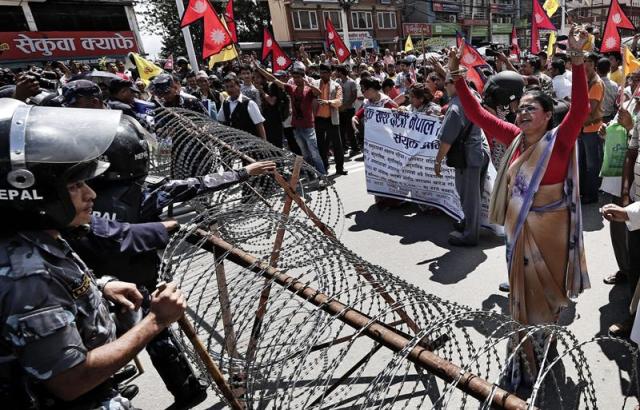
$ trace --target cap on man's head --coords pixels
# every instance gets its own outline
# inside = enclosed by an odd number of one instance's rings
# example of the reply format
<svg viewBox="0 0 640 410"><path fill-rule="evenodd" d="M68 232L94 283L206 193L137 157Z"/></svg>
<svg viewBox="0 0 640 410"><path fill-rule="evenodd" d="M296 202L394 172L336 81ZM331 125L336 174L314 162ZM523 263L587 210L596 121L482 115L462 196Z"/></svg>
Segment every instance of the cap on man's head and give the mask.
<svg viewBox="0 0 640 410"><path fill-rule="evenodd" d="M274 75L277 78L282 78L287 76L288 75L287 71L283 70L279 70L275 72Z"/></svg>
<svg viewBox="0 0 640 410"><path fill-rule="evenodd" d="M152 79L149 88L151 92L155 94L162 95L166 94L173 85L174 84L174 80L172 75L164 73L162 73Z"/></svg>
<svg viewBox="0 0 640 410"><path fill-rule="evenodd" d="M62 89L63 105L70 106L76 103L78 97L102 98L102 92L99 86L95 83L89 80L80 79L80 80L70 81L64 85Z"/></svg>
<svg viewBox="0 0 640 410"><path fill-rule="evenodd" d="M293 64L293 68L295 69L299 69L305 71L306 69L305 64L300 61L295 61Z"/></svg>
<svg viewBox="0 0 640 410"><path fill-rule="evenodd" d="M141 92L133 83L132 81L119 78L115 78L110 81L109 86L109 92L112 96L124 88L128 88L137 93Z"/></svg>

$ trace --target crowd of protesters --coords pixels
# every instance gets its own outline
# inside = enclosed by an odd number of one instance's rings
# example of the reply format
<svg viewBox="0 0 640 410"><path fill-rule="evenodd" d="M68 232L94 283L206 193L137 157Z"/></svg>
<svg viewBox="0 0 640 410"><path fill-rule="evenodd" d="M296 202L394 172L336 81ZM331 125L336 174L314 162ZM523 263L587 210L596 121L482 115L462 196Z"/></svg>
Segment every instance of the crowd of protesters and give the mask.
<svg viewBox="0 0 640 410"><path fill-rule="evenodd" d="M16 72L5 68L0 73L0 98L13 98L33 105L118 110L136 119L152 132L154 107L184 107L300 155L322 175L347 175L345 163L361 156L365 139L364 112L368 106L421 113L439 118L443 122L438 135L440 142L433 173L441 177L444 160L453 156L453 149L462 149L463 161L449 164L455 169L455 181L465 218L454 223L448 242L454 246L477 246L480 240L481 208L484 183L490 163L498 170L490 207L490 221L505 226L509 282L500 288L510 292L511 315L523 324L555 323L569 299L590 286L582 241L581 206L600 202L602 215L610 221L610 236L618 269L602 279L608 284L625 284L632 294L629 315L610 325L610 334L628 338L639 299L640 253L632 251L640 246L640 181L634 177L640 174L638 102L640 72L625 74L620 53L599 54L597 50L598 39L592 39L584 28L573 27L566 41L557 43L551 56L544 53L515 56L503 45L489 45L484 52L487 64L479 73L484 79L484 90L465 80L467 69L460 65L460 51L454 47L424 54L417 51L404 52L356 50L341 64L331 51L311 55L301 46L290 69L274 72L249 53L211 68L191 68L184 57L177 58L176 67L145 81L121 60L95 67L76 62L54 62ZM617 173L612 171L610 142L614 133L621 133L625 155ZM401 202L377 197L379 205L392 208Z"/></svg>

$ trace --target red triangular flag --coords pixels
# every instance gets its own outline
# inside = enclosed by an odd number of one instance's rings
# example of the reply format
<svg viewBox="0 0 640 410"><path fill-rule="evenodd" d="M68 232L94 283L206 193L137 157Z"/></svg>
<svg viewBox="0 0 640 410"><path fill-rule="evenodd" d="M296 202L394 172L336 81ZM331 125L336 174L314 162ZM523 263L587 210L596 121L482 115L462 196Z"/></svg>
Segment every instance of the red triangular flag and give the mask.
<svg viewBox="0 0 640 410"><path fill-rule="evenodd" d="M232 37L234 43L238 43L237 37L237 33L233 10L233 0L229 0L226 7L224 15L225 22L227 26L229 32Z"/></svg>
<svg viewBox="0 0 640 410"><path fill-rule="evenodd" d="M537 24L533 21L531 32L531 53L534 54L538 54L540 51L540 47L539 34Z"/></svg>
<svg viewBox="0 0 640 410"><path fill-rule="evenodd" d="M214 11L208 0L189 0L189 4L185 9L181 19L180 27L182 28L202 18L206 15L209 10Z"/></svg>
<svg viewBox="0 0 640 410"><path fill-rule="evenodd" d="M482 92L484 85L484 81L475 67L487 66L487 63L477 50L472 46L463 40L462 48L462 52L460 60L460 64L464 66L468 69L466 77L467 79L475 84L477 91Z"/></svg>
<svg viewBox="0 0 640 410"><path fill-rule="evenodd" d="M510 55L517 57L517 61L519 61L520 56L521 52L518 43L517 33L515 25L514 25L512 29L511 38L510 51Z"/></svg>
<svg viewBox="0 0 640 410"><path fill-rule="evenodd" d="M338 60L342 63L349 58L350 52L340 35L339 35L329 17L325 20L327 46L329 49L332 44Z"/></svg>
<svg viewBox="0 0 640 410"><path fill-rule="evenodd" d="M277 42L268 28L265 26L263 35L262 56L261 60L264 62L271 53L272 57L272 67L273 73L282 70L286 70L292 63L292 61L282 49Z"/></svg>
<svg viewBox="0 0 640 410"><path fill-rule="evenodd" d="M621 48L621 38L619 33L615 24L611 24L607 23L602 39L602 43L600 49L601 53L615 52L619 52Z"/></svg>
<svg viewBox="0 0 640 410"><path fill-rule="evenodd" d="M536 25L538 30L556 30L556 28L551 21L542 7L538 2L538 0L533 0L533 11L532 26Z"/></svg>
<svg viewBox="0 0 640 410"><path fill-rule="evenodd" d="M612 0L610 6L607 25L610 21L615 24L617 28L635 30L635 26L625 14L622 9L618 1L619 0Z"/></svg>
<svg viewBox="0 0 640 410"><path fill-rule="evenodd" d="M233 40L227 29L213 9L211 7L206 14L204 20L203 47L203 60L222 51L228 45L233 44Z"/></svg>
<svg viewBox="0 0 640 410"><path fill-rule="evenodd" d="M619 28L635 30L635 28L633 24L625 14L617 0L612 0L610 5L608 17L603 36L600 51L601 53L614 52L619 52L621 45L621 38L618 31Z"/></svg>

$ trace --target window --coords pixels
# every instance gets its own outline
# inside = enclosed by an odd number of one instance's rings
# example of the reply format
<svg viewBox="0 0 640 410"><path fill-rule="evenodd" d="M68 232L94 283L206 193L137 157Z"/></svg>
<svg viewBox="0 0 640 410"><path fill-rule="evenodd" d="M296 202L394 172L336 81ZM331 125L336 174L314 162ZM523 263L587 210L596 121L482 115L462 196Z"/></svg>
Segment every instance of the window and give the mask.
<svg viewBox="0 0 640 410"><path fill-rule="evenodd" d="M336 30L341 30L342 28L342 19L341 12L339 11L324 11L323 14L323 21L327 21L326 20L328 16L331 20Z"/></svg>
<svg viewBox="0 0 640 410"><path fill-rule="evenodd" d="M352 25L354 29L372 29L373 27L371 12L352 11L351 14L352 21Z"/></svg>
<svg viewBox="0 0 640 410"><path fill-rule="evenodd" d="M318 29L317 16L315 11L300 10L296 10L292 12L294 29L299 30L313 30Z"/></svg>
<svg viewBox="0 0 640 410"><path fill-rule="evenodd" d="M396 12L377 12L378 22L378 27L381 29L396 29Z"/></svg>

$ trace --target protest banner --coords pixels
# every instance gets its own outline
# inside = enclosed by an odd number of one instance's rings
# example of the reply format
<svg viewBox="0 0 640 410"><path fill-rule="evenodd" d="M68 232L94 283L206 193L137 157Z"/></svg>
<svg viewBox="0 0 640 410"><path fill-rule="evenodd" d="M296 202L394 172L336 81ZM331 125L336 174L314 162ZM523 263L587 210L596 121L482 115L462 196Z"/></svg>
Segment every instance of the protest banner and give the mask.
<svg viewBox="0 0 640 410"><path fill-rule="evenodd" d="M437 177L434 172L435 159L440 145L437 136L442 123L439 118L418 113L380 108L367 108L365 112L365 135L364 154L367 192L374 195L398 199L436 207L458 221L464 217L459 197L455 188L455 170L442 164L442 177ZM490 163L483 194L481 217L482 224L501 234L501 229L488 224L488 204L496 173L495 167Z"/></svg>

